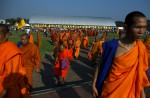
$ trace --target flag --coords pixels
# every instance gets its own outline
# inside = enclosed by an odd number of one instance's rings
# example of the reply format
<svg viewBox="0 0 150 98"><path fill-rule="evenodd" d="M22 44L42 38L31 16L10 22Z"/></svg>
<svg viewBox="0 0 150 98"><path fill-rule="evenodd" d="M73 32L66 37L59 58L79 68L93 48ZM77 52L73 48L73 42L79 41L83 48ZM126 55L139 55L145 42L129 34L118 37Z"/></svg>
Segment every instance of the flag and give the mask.
<svg viewBox="0 0 150 98"><path fill-rule="evenodd" d="M23 18L18 25L17 28L19 29L26 25L25 21L24 20Z"/></svg>

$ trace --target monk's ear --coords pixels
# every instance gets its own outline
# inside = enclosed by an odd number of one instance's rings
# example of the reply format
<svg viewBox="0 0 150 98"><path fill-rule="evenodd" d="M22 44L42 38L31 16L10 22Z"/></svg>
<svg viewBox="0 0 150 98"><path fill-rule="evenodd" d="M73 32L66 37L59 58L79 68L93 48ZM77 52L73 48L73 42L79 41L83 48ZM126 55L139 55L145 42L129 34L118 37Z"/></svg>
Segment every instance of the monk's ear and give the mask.
<svg viewBox="0 0 150 98"><path fill-rule="evenodd" d="M124 31L127 31L128 29L128 28L127 24L123 24Z"/></svg>

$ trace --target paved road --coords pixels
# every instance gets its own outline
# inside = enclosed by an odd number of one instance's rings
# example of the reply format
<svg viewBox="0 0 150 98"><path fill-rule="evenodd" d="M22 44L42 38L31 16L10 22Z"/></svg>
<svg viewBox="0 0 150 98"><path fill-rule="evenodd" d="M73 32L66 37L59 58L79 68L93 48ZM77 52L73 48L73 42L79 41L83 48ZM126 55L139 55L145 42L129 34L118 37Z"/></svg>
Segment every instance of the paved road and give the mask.
<svg viewBox="0 0 150 98"><path fill-rule="evenodd" d="M94 67L90 66L92 65L92 62L89 60L87 58L88 49L81 49L81 52L79 57L78 60L71 60L71 66L66 79L66 84L62 87L58 87L56 84L56 80L53 74L53 65L54 61L51 55L52 54L45 54L45 58L42 58L41 63L41 72L39 73L34 72L33 77L33 87L32 98L93 98L91 94L91 82L94 71ZM150 98L150 87L148 88L146 88L147 98Z"/></svg>

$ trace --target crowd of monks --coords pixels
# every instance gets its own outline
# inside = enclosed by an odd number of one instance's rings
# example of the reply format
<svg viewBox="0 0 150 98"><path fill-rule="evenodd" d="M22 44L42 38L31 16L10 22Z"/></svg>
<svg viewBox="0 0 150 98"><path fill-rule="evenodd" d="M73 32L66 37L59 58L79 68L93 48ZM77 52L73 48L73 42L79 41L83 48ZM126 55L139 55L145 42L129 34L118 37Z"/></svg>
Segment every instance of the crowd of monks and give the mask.
<svg viewBox="0 0 150 98"><path fill-rule="evenodd" d="M73 57L76 61L78 59L80 52L80 48L88 49L89 43L89 37L94 37L94 41L92 45L89 47L91 47L89 51L90 56L89 59L92 59L93 63L93 65L96 64L96 61L98 57L98 52L100 56L102 52L102 44L105 40L107 36L108 33L102 33L102 35L98 37L98 30L94 30L90 29L89 30L83 29L65 30L60 31L56 29L52 29L54 30L51 30L50 35L51 39L54 44L53 52L53 56L55 61L54 73L56 76L58 80L58 81L60 85L60 78L61 76L64 84L64 80L67 75L69 67L65 68L67 69L59 70L61 67L60 62L65 58L73 59ZM69 50L66 52L60 52L59 50L61 45L63 45L64 50ZM70 63L68 63L68 66L70 66Z"/></svg>
<svg viewBox="0 0 150 98"><path fill-rule="evenodd" d="M88 59L89 59L93 61L93 65L96 65L97 61L97 58L100 57L100 59L103 52L102 44L104 43L108 35L108 32L104 32L99 35L100 31L95 29L83 29L63 30L57 30L56 28L51 30L50 31L50 37L53 44L54 45L53 50L53 56L55 61L54 66L55 64L53 71L54 74L58 80L58 84L64 84L65 79L67 75L70 66L70 62L69 61L74 58L76 60L78 59L80 52L80 48L88 49L89 46L90 48L88 54L87 53ZM27 87L28 92L25 90L21 92L24 92L29 93L32 91L32 84L33 86L32 80L32 76L35 64L36 66L36 71L39 72L40 70L40 53L38 47L39 49L42 45L42 37L40 32L38 31L36 32L37 36L37 45L34 44L34 38L32 33L30 31L29 34L23 34L21 37L21 41L20 50L17 50L17 54L19 54L23 55L23 61L24 59L23 65L25 69L22 68L22 65L19 70L23 70L21 72L22 75L25 75L26 79L25 83L26 83L28 84ZM150 37L148 37L145 41L145 47L146 45L148 52L149 62L150 64ZM61 64L62 60L63 60L66 59L67 67L63 69L62 70ZM94 37L94 39L92 45L89 44L90 37ZM12 62L14 60L20 59L18 58L12 58ZM26 84L23 84L25 82L20 83L21 87L23 85L23 86ZM0 47L1 54L4 49ZM7 42L9 46L10 44L10 47L12 43L11 42ZM3 88L0 88L0 93L2 92ZM5 84L5 85L9 87L9 84ZM24 42L27 40L29 43ZM16 48L13 44L12 47ZM0 74L2 73L0 69ZM11 87L10 91L12 89ZM30 97L27 95L26 95L26 96ZM24 80L19 80L22 81ZM18 98L20 97L15 97ZM0 57L1 59L1 55ZM61 79L62 77L62 81Z"/></svg>

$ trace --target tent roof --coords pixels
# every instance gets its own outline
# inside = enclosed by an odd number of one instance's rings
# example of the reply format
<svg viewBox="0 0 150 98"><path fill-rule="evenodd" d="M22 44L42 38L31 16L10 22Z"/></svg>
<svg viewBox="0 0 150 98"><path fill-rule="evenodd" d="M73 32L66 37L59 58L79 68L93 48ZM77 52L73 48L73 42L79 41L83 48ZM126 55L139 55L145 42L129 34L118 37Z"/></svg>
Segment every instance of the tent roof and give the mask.
<svg viewBox="0 0 150 98"><path fill-rule="evenodd" d="M71 16L32 16L29 21L30 24L59 24L74 25L91 25L106 26L116 26L115 21L113 19L104 17L87 17Z"/></svg>

